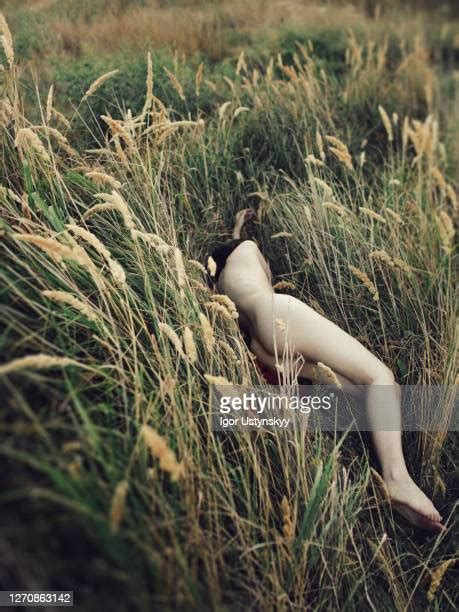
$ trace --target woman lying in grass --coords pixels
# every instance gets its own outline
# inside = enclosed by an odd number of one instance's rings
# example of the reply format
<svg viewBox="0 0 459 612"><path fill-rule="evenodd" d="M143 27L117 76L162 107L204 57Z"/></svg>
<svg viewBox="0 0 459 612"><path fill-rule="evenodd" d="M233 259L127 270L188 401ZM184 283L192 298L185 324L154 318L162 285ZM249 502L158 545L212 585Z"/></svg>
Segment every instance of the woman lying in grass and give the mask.
<svg viewBox="0 0 459 612"><path fill-rule="evenodd" d="M383 477L393 507L415 525L435 531L441 532L444 528L441 522L442 518L432 503L411 478L407 470L402 450L401 431L378 431L375 426L380 406L376 400L377 386L385 386L386 404L384 408L391 422L400 422L400 390L390 369L354 338L301 301L289 295L274 293L269 266L254 241L241 239L241 230L245 222L253 217L254 213L247 208L237 214L232 239L212 252L215 286L218 291L227 295L234 301L238 310L241 327L250 335L250 347L262 364L275 370L278 354L300 355L303 361L299 375L311 379L318 362L322 362L334 371L342 384L349 385L368 385L367 408L369 423L374 425L373 438L377 454L381 464Z"/></svg>

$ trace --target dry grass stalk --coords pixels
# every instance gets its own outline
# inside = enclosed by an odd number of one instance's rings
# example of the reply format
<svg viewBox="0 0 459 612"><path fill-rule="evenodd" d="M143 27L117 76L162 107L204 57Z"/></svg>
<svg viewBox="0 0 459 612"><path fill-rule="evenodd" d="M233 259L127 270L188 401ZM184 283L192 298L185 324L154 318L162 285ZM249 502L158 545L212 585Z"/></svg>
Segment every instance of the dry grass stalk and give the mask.
<svg viewBox="0 0 459 612"><path fill-rule="evenodd" d="M120 264L113 259L109 250L94 234L82 227L72 224L66 224L66 228L89 244L104 258L108 265L111 273L114 279L118 284L123 285L126 283L126 276L124 271Z"/></svg>
<svg viewBox="0 0 459 612"><path fill-rule="evenodd" d="M343 142L337 138L333 136L328 135L324 138L331 144L330 150L336 158L344 164L349 170L353 170L352 158L349 151L347 146Z"/></svg>
<svg viewBox="0 0 459 612"><path fill-rule="evenodd" d="M287 328L286 322L282 319L280 318L276 318L275 320L275 324L278 329L283 332L285 332Z"/></svg>
<svg viewBox="0 0 459 612"><path fill-rule="evenodd" d="M219 106L218 113L219 120L223 120L225 113L228 108L232 103L232 101L227 101L225 102Z"/></svg>
<svg viewBox="0 0 459 612"><path fill-rule="evenodd" d="M85 173L85 176L89 178L99 185L108 185L114 189L120 189L122 186L120 182L106 173L99 171L91 171Z"/></svg>
<svg viewBox="0 0 459 612"><path fill-rule="evenodd" d="M217 265L215 261L212 257L213 256L209 256L207 262L207 268L211 277L215 277L217 270Z"/></svg>
<svg viewBox="0 0 459 612"><path fill-rule="evenodd" d="M184 330L183 337L183 341L185 349L185 352L188 358L191 363L195 363L197 360L197 351L196 346L193 335L192 330L187 326Z"/></svg>
<svg viewBox="0 0 459 612"><path fill-rule="evenodd" d="M318 177L314 177L314 181L318 187L320 187L326 196L332 198L333 194L332 188L324 181Z"/></svg>
<svg viewBox="0 0 459 612"><path fill-rule="evenodd" d="M116 204L112 203L102 203L93 206L84 213L82 217L83 220L86 220L95 214L106 211L111 210L118 210Z"/></svg>
<svg viewBox="0 0 459 612"><path fill-rule="evenodd" d="M118 73L120 69L115 69L104 74L99 77L93 82L85 93L82 99L82 102L86 100L90 97L105 83Z"/></svg>
<svg viewBox="0 0 459 612"><path fill-rule="evenodd" d="M240 361L236 353L233 348L229 345L229 343L225 341L219 340L218 342L218 346L222 348L229 358L233 363L237 363Z"/></svg>
<svg viewBox="0 0 459 612"><path fill-rule="evenodd" d="M319 151L319 155L322 161L326 160L325 159L325 155L322 136L319 131L320 130L316 130L316 143Z"/></svg>
<svg viewBox="0 0 459 612"><path fill-rule="evenodd" d="M52 83L49 89L47 98L46 109L46 122L48 123L51 121L53 104L53 91L54 87Z"/></svg>
<svg viewBox="0 0 459 612"><path fill-rule="evenodd" d="M444 194L445 194L447 190L447 184L445 179L443 175L439 169L435 166L433 166L430 170L432 177L435 181L439 187L443 195Z"/></svg>
<svg viewBox="0 0 459 612"><path fill-rule="evenodd" d="M129 487L129 484L127 480L122 480L117 485L111 502L110 513L110 528L112 533L116 533L118 532L125 513L126 499Z"/></svg>
<svg viewBox="0 0 459 612"><path fill-rule="evenodd" d="M128 158L122 146L121 145L120 139L118 135L114 135L113 140L115 147L116 153L119 159L124 166L128 169L130 169L130 163ZM111 153L107 153L108 155Z"/></svg>
<svg viewBox="0 0 459 612"><path fill-rule="evenodd" d="M173 249L174 247L166 243L161 237L157 235L152 233L148 233L140 231L133 229L131 232L131 237L135 240L139 238L148 244L154 247L157 251L165 254L169 253L170 249Z"/></svg>
<svg viewBox="0 0 459 612"><path fill-rule="evenodd" d="M25 369L45 369L57 367L65 367L73 365L80 366L82 365L73 359L62 357L51 356L43 354L35 354L15 359L7 363L0 366L0 376L4 376Z"/></svg>
<svg viewBox="0 0 459 612"><path fill-rule="evenodd" d="M331 384L339 388L342 388L342 385L335 373L330 367L326 365L321 362L318 362L317 365L318 370L322 378L326 380L327 384Z"/></svg>
<svg viewBox="0 0 459 612"><path fill-rule="evenodd" d="M283 528L282 526L283 535L289 540L293 539L295 535L295 530L291 515L289 504L287 498L284 496L282 499L280 509L281 507L282 516Z"/></svg>
<svg viewBox="0 0 459 612"><path fill-rule="evenodd" d="M406 262L399 258L393 258L393 262L395 267L407 273L411 273L411 268Z"/></svg>
<svg viewBox="0 0 459 612"><path fill-rule="evenodd" d="M283 231L281 232L276 233L272 235L271 234L271 239L286 238L292 238L293 236L293 234L289 232Z"/></svg>
<svg viewBox="0 0 459 612"><path fill-rule="evenodd" d="M206 307L218 314L220 314L226 319L231 321L235 320L231 313L228 309L227 307L220 303L209 301L211 302L205 302L204 305Z"/></svg>
<svg viewBox="0 0 459 612"><path fill-rule="evenodd" d="M450 254L452 251L452 243L454 238L455 232L453 221L446 211L441 210L436 217L437 225L442 243L442 247L445 253Z"/></svg>
<svg viewBox="0 0 459 612"><path fill-rule="evenodd" d="M327 209L332 211L341 216L346 215L347 211L344 207L334 202L324 202L323 205Z"/></svg>
<svg viewBox="0 0 459 612"><path fill-rule="evenodd" d="M0 198L6 198L8 197L18 204L22 205L22 200L20 196L10 189L2 186L0 184Z"/></svg>
<svg viewBox="0 0 459 612"><path fill-rule="evenodd" d="M1 41L8 64L12 68L14 64L14 52L13 41L11 33L9 27L3 14L0 11L0 25Z"/></svg>
<svg viewBox="0 0 459 612"><path fill-rule="evenodd" d="M372 219L380 222L384 224L386 223L386 220L378 213L366 207L359 207L359 210L365 215Z"/></svg>
<svg viewBox="0 0 459 612"><path fill-rule="evenodd" d="M147 68L146 91L146 97L145 104L143 110L143 114L147 112L148 110L152 106L154 97L153 94L153 85L154 85L152 60L150 51L148 51L147 56Z"/></svg>
<svg viewBox="0 0 459 612"><path fill-rule="evenodd" d="M211 297L211 301L219 304L223 306L228 309L231 314L232 318L236 319L238 318L238 314L236 306L232 300L228 296L224 294L213 294Z"/></svg>
<svg viewBox="0 0 459 612"><path fill-rule="evenodd" d="M277 290L280 291L288 289L295 289L295 285L293 283L283 280L276 282L273 286L272 285L273 290Z"/></svg>
<svg viewBox="0 0 459 612"><path fill-rule="evenodd" d="M158 459L160 468L169 474L172 481L178 481L184 474L184 466L182 462L178 462L174 453L169 447L165 439L158 434L155 429L147 425L143 425L141 430L145 443L154 457Z"/></svg>
<svg viewBox="0 0 459 612"><path fill-rule="evenodd" d="M183 347L182 342L176 332L166 323L158 322L158 326L160 331L166 336L173 345L179 355L184 358L186 357Z"/></svg>
<svg viewBox="0 0 459 612"><path fill-rule="evenodd" d="M305 162L311 165L318 166L324 166L324 162L320 159L316 158L313 154L309 154L305 159Z"/></svg>
<svg viewBox="0 0 459 612"><path fill-rule="evenodd" d="M379 301L379 294L375 286L366 273L354 266L348 265L350 270L361 282L365 288L369 291L372 296L374 301Z"/></svg>
<svg viewBox="0 0 459 612"><path fill-rule="evenodd" d="M163 398L168 395L172 402L175 402L174 391L176 387L177 381L176 379L170 376L166 376L165 378L160 380L160 391Z"/></svg>
<svg viewBox="0 0 459 612"><path fill-rule="evenodd" d="M390 500L390 496L388 488L385 481L384 480L380 474L372 467L370 467L370 471L377 485L377 487L379 491L385 500Z"/></svg>
<svg viewBox="0 0 459 612"><path fill-rule="evenodd" d="M383 124L387 134L388 139L389 143L393 141L393 134L392 125L389 117L387 113L384 108L380 105L379 104L378 109L379 113L381 117Z"/></svg>
<svg viewBox="0 0 459 612"><path fill-rule="evenodd" d="M87 318L92 321L97 321L97 316L93 309L86 304L81 301L72 294L64 291L46 290L42 290L42 295L56 302L65 304L70 306L81 313Z"/></svg>
<svg viewBox="0 0 459 612"><path fill-rule="evenodd" d="M385 212L397 223L400 225L402 225L405 223L404 222L401 216L393 210L390 208L386 208Z"/></svg>
<svg viewBox="0 0 459 612"><path fill-rule="evenodd" d="M66 151L69 156L74 157L78 157L79 155L76 150L71 147L69 143L67 138L58 130L49 126L35 126L34 129L40 130L45 132L48 136L52 136L58 143L61 148Z"/></svg>
<svg viewBox="0 0 459 612"><path fill-rule="evenodd" d="M99 193L95 196L108 203L113 204L116 209L121 213L125 227L132 232L135 228L133 216L128 206L125 201L119 193L114 189L111 194L103 193Z"/></svg>
<svg viewBox="0 0 459 612"><path fill-rule="evenodd" d="M71 124L70 123L64 115L58 111L53 107L51 110L52 114L52 116L56 118L56 120L62 124L66 129L70 129L71 128Z"/></svg>
<svg viewBox="0 0 459 612"><path fill-rule="evenodd" d="M105 115L101 115L101 119L108 125L114 137L115 145L116 147L116 137L118 138L118 142L117 153L120 146L119 139L120 137L126 144L128 148L132 150L135 149L135 144L133 139L131 135L120 120L116 120L109 116ZM124 150L122 154L127 160Z"/></svg>
<svg viewBox="0 0 459 612"><path fill-rule="evenodd" d="M241 113L246 112L250 112L251 109L247 107L243 106L239 106L235 111L233 115L233 119L237 118Z"/></svg>
<svg viewBox="0 0 459 612"><path fill-rule="evenodd" d="M375 250L370 253L370 257L386 264L391 267L394 267L394 262L388 253L384 250Z"/></svg>
<svg viewBox="0 0 459 612"><path fill-rule="evenodd" d="M31 244L36 246L49 255L57 262L61 263L64 258L73 260L83 266L87 266L90 261L88 256L84 249L77 247L71 247L62 244L52 238L47 238L35 235L27 234L13 234L14 239Z"/></svg>
<svg viewBox="0 0 459 612"><path fill-rule="evenodd" d="M203 80L204 70L204 64L202 61L199 65L195 75L195 90L196 96L200 96L200 88Z"/></svg>
<svg viewBox="0 0 459 612"><path fill-rule="evenodd" d="M247 74L248 72L247 65L245 61L245 54L244 50L242 50L238 58L236 68L236 75L239 75L242 70Z"/></svg>
<svg viewBox="0 0 459 612"><path fill-rule="evenodd" d="M215 339L212 327L208 319L205 314L200 312L199 315L199 319L203 333L204 343L209 353L211 353L213 349L215 343Z"/></svg>
<svg viewBox="0 0 459 612"><path fill-rule="evenodd" d="M46 149L38 136L29 128L22 128L17 131L15 142L15 145L20 151L23 156L30 149L34 150L42 159L48 162L50 161L50 157Z"/></svg>
<svg viewBox="0 0 459 612"><path fill-rule="evenodd" d="M459 559L457 558L451 558L444 561L437 566L431 573L431 580L429 588L427 594L427 598L429 602L433 601L440 585L447 570L451 567L455 566Z"/></svg>
<svg viewBox="0 0 459 612"><path fill-rule="evenodd" d="M446 195L447 195L456 214L457 214L458 210L458 203L455 191L453 187L449 184L447 184L446 189Z"/></svg>
<svg viewBox="0 0 459 612"><path fill-rule="evenodd" d="M186 101L186 99L182 85L180 83L175 75L171 72L164 66L163 67L163 68L171 83L173 88L174 88L177 93L182 101Z"/></svg>
<svg viewBox="0 0 459 612"><path fill-rule="evenodd" d="M232 385L232 384L226 377L220 376L216 376L209 374L204 374L204 378L205 378L209 385L219 386L226 385Z"/></svg>
<svg viewBox="0 0 459 612"><path fill-rule="evenodd" d="M177 246L174 250L174 256L175 266L177 277L177 282L180 287L184 287L187 278L185 269L181 250Z"/></svg>
<svg viewBox="0 0 459 612"><path fill-rule="evenodd" d="M207 272L204 266L201 262L198 261L193 259L189 259L188 262L189 263L195 268L205 275L207 274Z"/></svg>

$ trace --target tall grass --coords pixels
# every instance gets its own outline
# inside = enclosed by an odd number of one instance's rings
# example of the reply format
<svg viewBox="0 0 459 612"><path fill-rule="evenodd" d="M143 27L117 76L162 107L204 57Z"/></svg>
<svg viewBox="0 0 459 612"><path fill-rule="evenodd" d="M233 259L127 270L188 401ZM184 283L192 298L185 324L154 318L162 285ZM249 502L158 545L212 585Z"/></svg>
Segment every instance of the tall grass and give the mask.
<svg viewBox="0 0 459 612"><path fill-rule="evenodd" d="M117 609L306 609L415 609L430 600L443 608L453 607L454 581L444 563L453 557L449 533L427 540L392 514L380 491L378 473L371 467L366 446L358 436L294 433L221 435L211 431L208 381L217 376L238 383L262 383L231 311L210 297L199 263L217 240L227 235L234 212L249 200L259 215L252 229L271 262L277 280L294 284L293 292L348 330L393 368L400 383L454 383L455 332L452 257L457 200L444 139L447 130L433 72L419 37L392 66L384 43L361 45L351 36L343 79L323 71L312 48L299 47L290 65L274 56L263 66L235 62L233 75L213 84L222 100L213 111L180 118L156 95L151 76L146 77L146 101L139 116L128 111L104 118L106 132L96 148L80 151L71 128L76 115L63 122L52 111L52 96L38 101L41 123L29 122L21 107L22 86L13 60L1 74L5 86L0 111L3 164L1 172L2 386L2 565L10 583L5 588L71 588L86 610L108 602ZM436 499L451 529L453 512L443 480L452 469L453 441L443 433L427 434L406 440L412 471ZM446 397L437 416L446 431L454 403Z"/></svg>

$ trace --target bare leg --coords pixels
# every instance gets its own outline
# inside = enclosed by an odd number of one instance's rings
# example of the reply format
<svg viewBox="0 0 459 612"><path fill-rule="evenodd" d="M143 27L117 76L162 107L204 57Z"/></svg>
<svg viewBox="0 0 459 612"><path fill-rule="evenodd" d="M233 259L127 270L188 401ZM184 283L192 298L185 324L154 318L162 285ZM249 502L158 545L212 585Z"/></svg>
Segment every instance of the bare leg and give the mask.
<svg viewBox="0 0 459 612"><path fill-rule="evenodd" d="M322 362L330 367L338 374L358 385L369 385L367 400L367 414L372 429L375 448L382 467L382 472L393 506L409 520L419 526L438 531L443 530L440 515L432 503L413 481L408 473L403 455L400 431L383 431L377 429L381 414L384 410L385 422L400 423L400 394L392 372L381 361L350 335L297 299L281 294L276 294L259 303L255 324L256 338L253 349L263 362L269 354L275 359L287 348L302 355L308 363ZM384 401L382 406L378 392L380 386L385 386Z"/></svg>
<svg viewBox="0 0 459 612"><path fill-rule="evenodd" d="M238 212L235 218L235 223L232 234L232 239L240 239L241 235L241 231L244 224L255 216L255 213L251 209L247 208Z"/></svg>

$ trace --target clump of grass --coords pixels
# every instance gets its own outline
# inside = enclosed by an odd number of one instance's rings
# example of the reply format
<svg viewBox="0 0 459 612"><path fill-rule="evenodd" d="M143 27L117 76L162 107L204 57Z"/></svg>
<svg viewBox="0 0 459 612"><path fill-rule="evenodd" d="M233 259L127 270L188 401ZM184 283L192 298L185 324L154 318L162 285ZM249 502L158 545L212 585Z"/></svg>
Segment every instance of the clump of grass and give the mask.
<svg viewBox="0 0 459 612"><path fill-rule="evenodd" d="M211 430L211 385L262 384L261 376L238 328L236 307L227 297L209 293L203 279L216 274L215 261L203 258L227 232L236 209L248 201L259 210L254 235L282 279L277 287L289 290L353 334L391 367L400 383L451 383L454 379L454 300L452 282L454 183L439 150L446 126L436 120L435 97L424 115L408 116L408 81L422 108L426 97L422 82L432 69L419 45L411 41L395 70L387 60L388 46L350 36L347 60L339 79L325 70L310 44L292 54L290 63L280 55L254 67L244 55L212 83L215 105L179 116L153 87L153 67L147 58L146 96L137 110L104 113L106 130L95 147L74 154L58 145L47 124L57 116L48 89L41 123L26 121L20 100L21 86L13 69L2 72L6 92L0 108L3 161L0 195L2 308L1 429L9 434L0 446L4 462L5 519L0 534L17 551L33 551L33 563L17 574L17 586L59 587L85 567L84 606L93 608L100 576L109 584L117 607L149 606L210 609L237 607L338 609L363 605L403 609L426 599L421 580L432 544L415 542L407 525L395 522L373 483L368 457L359 438L300 432L222 435ZM413 465L435 465L439 474L448 469L448 438L439 432L408 442ZM374 106L369 125L366 162L356 168L362 138L355 116L359 107ZM446 604L453 585L444 569L433 574L431 596ZM207 88L203 67L188 84L169 69L179 96ZM438 408L439 421L446 431L455 399L446 394ZM71 560L64 574L45 544L51 539ZM446 538L438 537L432 567L441 566ZM332 385L340 382L326 364L317 366ZM428 489L433 475L426 471L416 474ZM93 90L84 103L94 102L101 90ZM37 132L53 137L46 147ZM400 119L394 120L394 99Z"/></svg>

